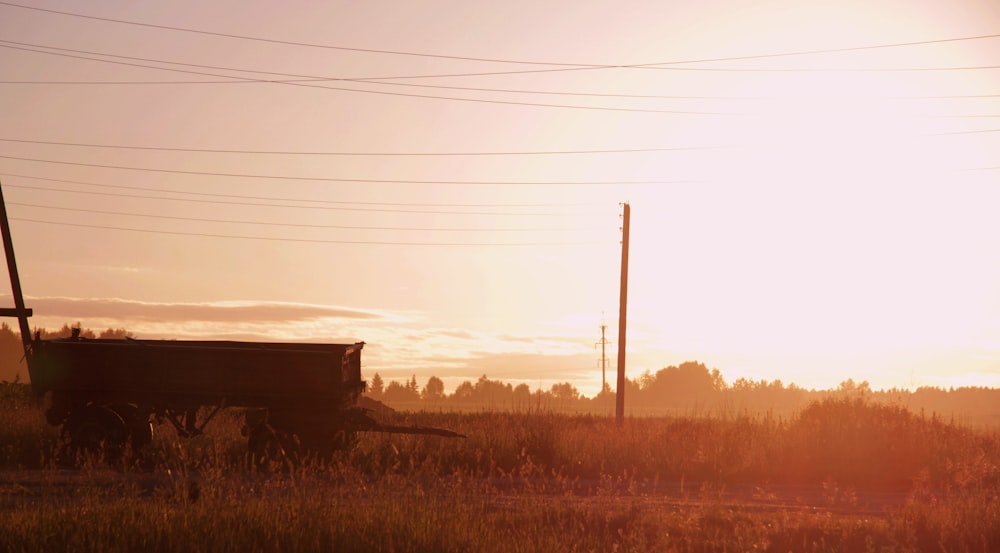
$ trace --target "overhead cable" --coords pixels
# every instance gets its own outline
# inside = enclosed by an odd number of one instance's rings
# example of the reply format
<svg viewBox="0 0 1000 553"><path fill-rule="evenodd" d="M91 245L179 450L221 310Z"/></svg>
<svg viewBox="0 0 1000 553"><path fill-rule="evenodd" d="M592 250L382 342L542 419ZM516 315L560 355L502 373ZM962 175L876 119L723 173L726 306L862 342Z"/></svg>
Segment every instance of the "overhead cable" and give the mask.
<svg viewBox="0 0 1000 553"><path fill-rule="evenodd" d="M462 228L454 227L397 227L342 225L287 223L262 221L240 220L214 219L142 213L76 208L8 201L6 205L52 210L107 215L194 222L283 227L321 229L354 230L395 231L420 232L566 232L587 230L581 227L546 227L498 228L466 227Z"/></svg>
<svg viewBox="0 0 1000 553"><path fill-rule="evenodd" d="M118 65L189 74L233 79L250 82L273 84L346 92L392 96L491 104L602 111L675 114L682 115L743 115L736 113L648 109L598 106L569 105L476 98L468 98L430 95L341 87L327 86L292 80L270 80L220 74L118 61L90 57L0 44L0 47L51 55ZM250 73L256 71L244 71Z"/></svg>
<svg viewBox="0 0 1000 553"><path fill-rule="evenodd" d="M10 220L42 224L109 230L134 232L163 235L266 241L323 244L362 245L409 246L485 247L523 247L590 246L597 242L461 242L407 242L385 241L351 240L336 240L234 235L156 230L139 228L99 225L43 220L20 217L10 217Z"/></svg>
<svg viewBox="0 0 1000 553"><path fill-rule="evenodd" d="M0 142L109 149L201 153L271 155L338 156L430 156L525 156L641 153L731 149L739 146L688 146L641 148L564 150L452 152L397 152L331 151L292 151L221 149L145 146L118 144L104 144L58 141L32 140L0 137Z"/></svg>
<svg viewBox="0 0 1000 553"><path fill-rule="evenodd" d="M13 188L90 195L148 200L190 202L195 203L231 205L272 208L361 212L384 213L426 214L443 215L486 216L551 217L581 217L594 215L589 213L559 212L538 212L534 211L522 212L496 211L465 211L443 210L407 209L306 205L295 205L230 201L219 201L137 195L90 191L5 184L4 188Z"/></svg>
<svg viewBox="0 0 1000 553"><path fill-rule="evenodd" d="M912 41L832 48L803 50L763 54L667 61L639 64L618 65L569 63L532 60L520 60L433 54L408 51L386 50L339 46L283 40L234 34L110 18L24 5L6 1L0 1L0 5L61 15L121 24L226 38L304 47L348 51L484 62L512 64L561 66L567 67L590 68L654 67L653 66L733 61L852 52L868 50L919 46L977 40L1000 38L1000 34L991 34Z"/></svg>
<svg viewBox="0 0 1000 553"><path fill-rule="evenodd" d="M267 202L295 202L309 204L332 205L352 205L410 207L490 208L541 208L594 206L592 203L445 203L344 201L265 196L251 196L243 194L226 194L203 192L194 192L181 190L120 185L43 177L5 172L3 176L29 179L125 190L178 194L193 196L247 200L255 200ZM125 196L138 198L169 199L183 201L198 201L184 198L133 196ZM24 189L56 190L20 185ZM252 203L243 205L268 205ZM9 187L18 187L18 185L5 185Z"/></svg>
<svg viewBox="0 0 1000 553"><path fill-rule="evenodd" d="M149 172L207 176L303 181L373 183L400 184L484 185L589 185L622 184L673 184L692 181L568 181L515 181L441 180L373 179L351 178L317 177L231 173L155 168L122 166L105 164L96 164L14 156L0 155L0 159L5 159L65 165Z"/></svg>

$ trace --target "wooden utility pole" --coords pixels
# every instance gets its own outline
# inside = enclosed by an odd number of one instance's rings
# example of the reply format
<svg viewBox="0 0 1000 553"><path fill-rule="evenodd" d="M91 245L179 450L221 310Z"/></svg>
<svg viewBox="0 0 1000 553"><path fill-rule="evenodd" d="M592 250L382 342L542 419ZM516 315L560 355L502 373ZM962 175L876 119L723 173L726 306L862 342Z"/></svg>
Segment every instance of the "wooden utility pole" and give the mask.
<svg viewBox="0 0 1000 553"><path fill-rule="evenodd" d="M620 295L618 353L616 407L616 419L618 424L622 425L624 421L625 364L626 360L626 329L628 266L630 207L628 203L623 203L622 249Z"/></svg>
<svg viewBox="0 0 1000 553"><path fill-rule="evenodd" d="M28 317L32 315L32 310L25 307L23 296L18 274L7 213L2 191L2 186L0 186L0 231L9 274L15 308L0 308L0 317L18 317L23 344L26 349L31 346L31 338Z"/></svg>

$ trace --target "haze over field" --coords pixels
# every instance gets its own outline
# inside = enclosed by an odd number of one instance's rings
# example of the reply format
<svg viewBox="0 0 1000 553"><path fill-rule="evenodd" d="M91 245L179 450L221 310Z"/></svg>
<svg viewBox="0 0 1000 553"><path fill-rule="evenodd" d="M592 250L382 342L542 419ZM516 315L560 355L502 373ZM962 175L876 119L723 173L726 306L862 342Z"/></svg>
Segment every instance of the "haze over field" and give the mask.
<svg viewBox="0 0 1000 553"><path fill-rule="evenodd" d="M481 375L536 387L569 380L590 396L600 388L600 324L617 339L620 205L625 200L632 208L628 376L696 359L727 376L789 381L808 388L830 388L851 377L875 387L1000 386L1000 82L1000 5L992 1L842 1L586 3L533 2L297 2L293 8L269 3L0 2L0 176L33 325L54 328L78 321L91 329L126 328L141 337L367 342L364 372L389 379L441 377L449 387Z"/></svg>

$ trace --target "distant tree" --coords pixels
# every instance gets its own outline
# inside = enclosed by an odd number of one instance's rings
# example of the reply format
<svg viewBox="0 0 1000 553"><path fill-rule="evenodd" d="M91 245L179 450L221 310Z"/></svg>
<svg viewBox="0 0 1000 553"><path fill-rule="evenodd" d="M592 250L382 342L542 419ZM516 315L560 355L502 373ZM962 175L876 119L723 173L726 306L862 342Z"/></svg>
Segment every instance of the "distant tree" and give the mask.
<svg viewBox="0 0 1000 553"><path fill-rule="evenodd" d="M642 389L647 389L651 387L654 383L655 379L649 369L646 369L643 373L638 380L639 387Z"/></svg>
<svg viewBox="0 0 1000 553"><path fill-rule="evenodd" d="M863 396L871 394L871 389L869 384L866 380L860 383L856 383L853 379L848 379L840 383L836 392L838 394L847 397Z"/></svg>
<svg viewBox="0 0 1000 553"><path fill-rule="evenodd" d="M510 404L513 399L513 388L510 384L506 384L501 381L491 380L485 375L479 378L474 386L474 401L490 407L495 407L506 404Z"/></svg>
<svg viewBox="0 0 1000 553"><path fill-rule="evenodd" d="M54 339L71 337L75 329L79 329L79 338L92 339L96 338L96 334L92 330L82 328L82 323L78 322L73 327L68 324L65 324L59 329L55 331L50 331L40 328L36 329L36 331L42 339Z"/></svg>
<svg viewBox="0 0 1000 553"><path fill-rule="evenodd" d="M377 373L375 373L372 378L370 384L368 388L368 395L375 399L379 399L383 396L384 390L384 383L382 377Z"/></svg>
<svg viewBox="0 0 1000 553"><path fill-rule="evenodd" d="M445 396L444 385L443 381L439 378L435 376L431 376L428 380L422 392L422 397L425 401L436 402L443 400Z"/></svg>
<svg viewBox="0 0 1000 553"><path fill-rule="evenodd" d="M719 371L710 372L705 364L689 361L677 366L670 366L660 370L653 376L652 381L644 379L643 391L648 401L654 404L677 407L706 402L712 399L726 387Z"/></svg>
<svg viewBox="0 0 1000 553"><path fill-rule="evenodd" d="M451 398L457 402L464 403L472 402L475 395L475 389L471 382L467 381L463 381L456 389Z"/></svg>
<svg viewBox="0 0 1000 553"><path fill-rule="evenodd" d="M554 384L553 385L550 392L554 400L564 404L577 401L580 397L578 390L569 382Z"/></svg>
<svg viewBox="0 0 1000 553"><path fill-rule="evenodd" d="M411 387L408 383L404 385L396 381L390 381L386 387L381 401L388 403L412 403L420 400L419 392Z"/></svg>
<svg viewBox="0 0 1000 553"><path fill-rule="evenodd" d="M718 392L726 389L727 385L720 371L716 368L712 370L711 374L713 389Z"/></svg>
<svg viewBox="0 0 1000 553"><path fill-rule="evenodd" d="M531 393L529 386L525 383L521 383L513 388L512 397L513 404L515 408L526 408L530 407Z"/></svg>
<svg viewBox="0 0 1000 553"><path fill-rule="evenodd" d="M100 333L97 338L104 339L119 339L134 338L134 335L129 331L123 328L117 329L108 328Z"/></svg>

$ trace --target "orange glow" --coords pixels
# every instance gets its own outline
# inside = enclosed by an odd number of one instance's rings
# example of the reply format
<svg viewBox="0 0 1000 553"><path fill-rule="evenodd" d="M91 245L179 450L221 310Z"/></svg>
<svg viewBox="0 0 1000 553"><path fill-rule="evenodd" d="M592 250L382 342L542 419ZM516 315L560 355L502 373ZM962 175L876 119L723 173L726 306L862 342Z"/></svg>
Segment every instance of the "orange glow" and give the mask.
<svg viewBox="0 0 1000 553"><path fill-rule="evenodd" d="M65 10L101 20L0 5L3 36L51 54L0 48L5 77L3 92L0 168L27 295L53 311L37 309L34 324L56 327L78 320L92 327L127 327L142 336L368 340L371 369L404 376L492 377L543 386L571 378L584 393L596 393L601 378L593 349L603 316L616 332L620 201L633 206L630 278L629 377L694 358L718 368L730 379L746 375L829 388L850 377L884 387L961 382L1000 386L1000 224L993 213L1000 202L1000 82L999 13L994 2L963 1L915 6L910 2L662 3L631 12L612 2L468 3L382 11L372 6L314 2L290 9L208 7L197 13L161 6L73 6ZM312 306L376 314L368 318L324 314L231 320L208 314L231 304ZM540 354L568 360L556 370L502 366L510 356Z"/></svg>

